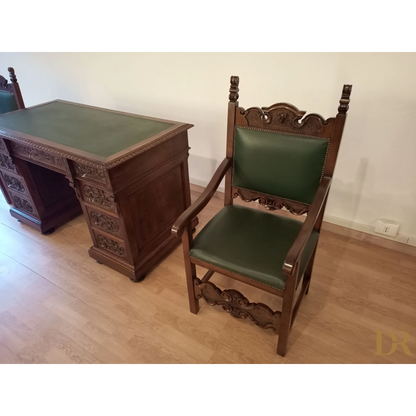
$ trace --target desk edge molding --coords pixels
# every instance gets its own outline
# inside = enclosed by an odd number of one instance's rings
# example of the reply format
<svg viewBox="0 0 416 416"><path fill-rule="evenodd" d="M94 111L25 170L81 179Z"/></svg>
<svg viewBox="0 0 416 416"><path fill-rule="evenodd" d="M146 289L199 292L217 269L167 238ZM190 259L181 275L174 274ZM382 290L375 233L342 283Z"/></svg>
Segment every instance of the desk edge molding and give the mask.
<svg viewBox="0 0 416 416"><path fill-rule="evenodd" d="M184 132L193 127L193 124L184 124L179 126L168 133L156 139L147 141L146 140L137 148L126 154L109 161L105 165L108 170L138 155L147 151L152 148L157 146L162 143Z"/></svg>

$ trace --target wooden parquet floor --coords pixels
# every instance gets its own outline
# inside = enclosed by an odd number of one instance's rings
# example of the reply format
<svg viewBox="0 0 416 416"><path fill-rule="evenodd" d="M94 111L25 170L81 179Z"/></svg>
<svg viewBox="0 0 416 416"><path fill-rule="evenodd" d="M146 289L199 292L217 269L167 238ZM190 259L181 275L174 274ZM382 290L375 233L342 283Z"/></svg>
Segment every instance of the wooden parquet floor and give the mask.
<svg viewBox="0 0 416 416"><path fill-rule="evenodd" d="M92 244L84 217L79 217L46 237L10 217L5 199L0 194L0 363L271 363L416 363L416 258L324 230L320 240L310 292L303 302L292 330L286 358L276 355L277 337L269 330L264 330L247 321L235 319L218 307L211 307L201 300L201 309L197 316L189 313L181 246L161 263L140 283L132 283L128 278L91 259L86 251ZM403 340L404 330L411 338L406 344L413 355L409 357L400 345L391 355L377 355L376 331L389 331L396 334L399 341ZM212 279L221 287L239 289L252 301L278 307L281 300L215 274ZM199 217L200 224L204 224L222 207L222 201L215 197ZM385 332L382 338L383 354L390 352L393 339Z"/></svg>

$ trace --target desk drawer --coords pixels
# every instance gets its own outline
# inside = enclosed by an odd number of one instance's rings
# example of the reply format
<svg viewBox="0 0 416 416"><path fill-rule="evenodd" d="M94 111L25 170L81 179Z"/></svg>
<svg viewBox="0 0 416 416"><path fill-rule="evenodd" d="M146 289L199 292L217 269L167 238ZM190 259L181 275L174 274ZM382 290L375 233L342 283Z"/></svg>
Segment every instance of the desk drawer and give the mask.
<svg viewBox="0 0 416 416"><path fill-rule="evenodd" d="M114 196L110 193L91 185L81 183L80 186L81 190L82 200L87 203L97 206L103 209L111 211L117 213L116 209L116 205L114 201Z"/></svg>
<svg viewBox="0 0 416 416"><path fill-rule="evenodd" d="M110 186L110 182L108 176L107 171L104 169L93 167L73 162L76 178L85 181L97 182L97 183L106 185L108 187Z"/></svg>
<svg viewBox="0 0 416 416"><path fill-rule="evenodd" d="M15 155L22 159L26 160L65 174L68 172L67 167L67 163L66 159L55 154L51 153L18 143L12 142L11 145L14 156Z"/></svg>
<svg viewBox="0 0 416 416"><path fill-rule="evenodd" d="M27 194L27 188L24 182L23 178L19 177L21 176L14 175L9 172L0 170L0 173L3 178L4 182L10 192L11 191L17 192L23 194Z"/></svg>
<svg viewBox="0 0 416 416"><path fill-rule="evenodd" d="M101 230L113 235L120 237L122 236L122 228L120 218L116 216L109 213L104 213L96 209L92 208L88 206L86 208L88 215L87 219L90 223L92 227L98 229L96 231Z"/></svg>
<svg viewBox="0 0 416 416"><path fill-rule="evenodd" d="M127 254L125 245L124 241L115 237L110 236L105 233L93 230L93 236L96 242L96 247L109 253L117 257L122 258L127 258Z"/></svg>
<svg viewBox="0 0 416 416"><path fill-rule="evenodd" d="M39 215L33 202L30 198L26 196L22 196L22 195L15 192L10 191L10 193L14 207L18 210L23 212L33 217L38 218L39 218Z"/></svg>

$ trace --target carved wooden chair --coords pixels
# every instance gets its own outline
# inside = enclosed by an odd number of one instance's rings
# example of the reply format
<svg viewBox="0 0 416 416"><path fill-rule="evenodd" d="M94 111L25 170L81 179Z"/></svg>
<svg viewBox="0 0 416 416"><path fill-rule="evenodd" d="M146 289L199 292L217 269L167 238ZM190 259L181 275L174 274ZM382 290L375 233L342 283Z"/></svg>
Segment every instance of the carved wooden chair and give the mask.
<svg viewBox="0 0 416 416"><path fill-rule="evenodd" d="M25 107L19 85L13 68L9 66L8 71L9 71L10 83L4 77L0 75L0 114L1 114L17 110L24 109ZM10 196L6 190L6 185L1 174L0 175L0 188L2 191L8 204L13 204ZM0 148L3 144L0 139Z"/></svg>
<svg viewBox="0 0 416 416"><path fill-rule="evenodd" d="M280 103L267 107L253 107L246 110L238 106L239 78L232 76L228 108L227 141L226 156L201 196L178 218L172 228L173 235L182 236L190 311L196 314L199 309L199 299L204 298L210 305L220 305L235 318L249 318L262 328L270 328L279 335L277 353L285 356L289 333L304 295L308 293L318 239L347 112L352 85L344 85L337 116L326 120L317 114L306 115L291 104ZM283 298L281 311L275 311L261 303L251 303L237 290L222 290L209 281L214 271ZM193 240L191 221L209 202L225 175L224 208L214 216ZM256 201L271 210L286 208L293 214L307 214L305 222L240 205L233 205L233 198L239 197L245 202ZM204 267L209 270L202 279L197 277L195 264Z"/></svg>
<svg viewBox="0 0 416 416"><path fill-rule="evenodd" d="M0 74L0 114L6 113L12 111L25 108L22 96L18 82L13 68L9 67L8 70L9 71L10 83L2 76Z"/></svg>

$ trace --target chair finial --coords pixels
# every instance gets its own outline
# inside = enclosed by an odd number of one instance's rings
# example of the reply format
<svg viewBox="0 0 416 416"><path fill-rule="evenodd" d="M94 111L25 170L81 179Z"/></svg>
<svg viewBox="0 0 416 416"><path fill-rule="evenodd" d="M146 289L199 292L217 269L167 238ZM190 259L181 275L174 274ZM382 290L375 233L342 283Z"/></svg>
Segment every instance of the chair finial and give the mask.
<svg viewBox="0 0 416 416"><path fill-rule="evenodd" d="M14 68L10 67L8 67L9 74L10 80L12 83L16 83L17 82L17 78L16 77Z"/></svg>
<svg viewBox="0 0 416 416"><path fill-rule="evenodd" d="M230 91L229 98L230 102L237 102L238 98L239 98L239 93L238 95L239 89L238 87L239 83L239 77L237 76L231 76L230 82L230 86L229 93Z"/></svg>
<svg viewBox="0 0 416 416"><path fill-rule="evenodd" d="M340 105L338 108L338 112L341 114L346 114L349 108L349 98L351 93L352 87L352 85L346 84L344 84L342 94L340 101L339 100Z"/></svg>

